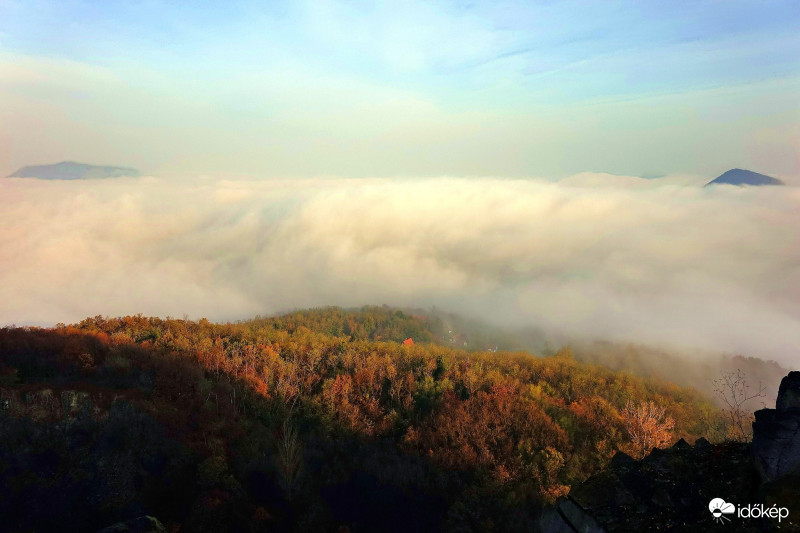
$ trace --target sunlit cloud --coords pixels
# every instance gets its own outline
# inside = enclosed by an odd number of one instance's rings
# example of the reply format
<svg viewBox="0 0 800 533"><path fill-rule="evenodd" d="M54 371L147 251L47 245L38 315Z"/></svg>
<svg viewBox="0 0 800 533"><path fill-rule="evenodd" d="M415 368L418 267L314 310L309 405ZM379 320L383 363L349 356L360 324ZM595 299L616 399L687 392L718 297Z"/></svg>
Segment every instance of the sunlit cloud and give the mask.
<svg viewBox="0 0 800 533"><path fill-rule="evenodd" d="M584 174L560 182L487 178L242 180L197 177L177 180L151 178L74 182L4 179L0 188L0 323L46 324L75 321L87 316L139 313L230 320L306 306L382 304L441 307L498 322L535 326L560 334L681 344L791 360L800 341L800 188L703 188L684 185L688 177L668 177L657 180Z"/></svg>

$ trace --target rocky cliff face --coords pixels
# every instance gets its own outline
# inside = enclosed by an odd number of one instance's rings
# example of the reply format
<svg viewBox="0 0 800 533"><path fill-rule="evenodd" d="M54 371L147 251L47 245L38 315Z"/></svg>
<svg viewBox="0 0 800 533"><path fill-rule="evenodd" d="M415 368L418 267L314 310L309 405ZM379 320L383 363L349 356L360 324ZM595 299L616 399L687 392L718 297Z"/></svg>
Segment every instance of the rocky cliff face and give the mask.
<svg viewBox="0 0 800 533"><path fill-rule="evenodd" d="M120 522L107 527L97 533L164 533L166 530L159 520L151 516L144 515L124 522Z"/></svg>
<svg viewBox="0 0 800 533"><path fill-rule="evenodd" d="M692 446L682 440L667 450L656 450L639 462L619 452L605 471L574 487L568 497L561 499L551 508L545 511L540 521L540 530L545 533L568 532L592 533L664 531L693 532L707 529L725 531L800 531L800 372L792 372L782 381L775 409L766 409L756 412L753 445L737 443L712 444L701 438ZM708 504L716 497L733 504L733 512L713 514ZM782 510L789 515L780 519L753 511L754 505L771 513Z"/></svg>
<svg viewBox="0 0 800 533"><path fill-rule="evenodd" d="M768 482L787 475L800 473L800 372L795 371L786 376L781 383L775 409L763 409L755 412L756 419L753 425L753 438L752 449L756 465L763 481Z"/></svg>

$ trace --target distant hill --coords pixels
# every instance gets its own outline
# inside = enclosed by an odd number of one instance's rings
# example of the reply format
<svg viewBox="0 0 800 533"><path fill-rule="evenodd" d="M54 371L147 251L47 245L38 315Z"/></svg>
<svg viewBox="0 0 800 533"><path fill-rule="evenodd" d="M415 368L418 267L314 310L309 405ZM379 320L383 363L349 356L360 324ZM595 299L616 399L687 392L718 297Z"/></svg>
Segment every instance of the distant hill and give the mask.
<svg viewBox="0 0 800 533"><path fill-rule="evenodd" d="M706 184L706 186L718 184L727 184L740 186L745 185L757 186L766 185L785 185L782 181L762 174L747 170L741 169L731 169L710 182Z"/></svg>
<svg viewBox="0 0 800 533"><path fill-rule="evenodd" d="M98 179L129 176L134 177L139 176L138 170L131 168L92 165L73 162L61 162L56 164L44 165L27 166L20 169L8 177L30 177L42 179L61 180L92 179Z"/></svg>
<svg viewBox="0 0 800 533"><path fill-rule="evenodd" d="M410 337L416 343L431 343L472 352L523 351L540 355L553 355L559 352L571 351L577 362L602 366L616 372L626 371L643 378L670 382L686 387L692 387L709 397L716 403L723 402L714 391L714 380L720 379L723 373L742 371L753 388L763 384L765 394L764 401L771 402L776 398L780 379L789 371L776 362L730 354L708 352L700 354L675 347L655 347L642 344L598 340L592 341L553 337L534 327L516 328L504 328L433 309L403 309L387 306L366 306L359 308L345 309L334 307L299 310L273 317L261 317L242 323L254 330L266 329L293 333L304 327L312 332L339 337L347 337L349 341L387 341L399 343Z"/></svg>

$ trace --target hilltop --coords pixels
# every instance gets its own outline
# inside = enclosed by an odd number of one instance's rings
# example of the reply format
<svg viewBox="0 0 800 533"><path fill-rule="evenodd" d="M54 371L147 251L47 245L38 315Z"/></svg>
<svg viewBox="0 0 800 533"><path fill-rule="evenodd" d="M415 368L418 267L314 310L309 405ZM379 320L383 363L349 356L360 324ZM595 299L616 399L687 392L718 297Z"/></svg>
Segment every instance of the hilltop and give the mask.
<svg viewBox="0 0 800 533"><path fill-rule="evenodd" d="M753 186L776 185L785 185L783 182L775 178L751 171L737 168L727 171L713 180L706 184L706 186L723 184L727 184L739 186L748 185Z"/></svg>
<svg viewBox="0 0 800 533"><path fill-rule="evenodd" d="M29 166L23 167L12 174L8 177L30 177L42 179L55 180L100 179L118 177L135 177L139 176L138 170L131 168L108 166L100 166L66 161L54 164Z"/></svg>
<svg viewBox="0 0 800 533"><path fill-rule="evenodd" d="M554 355L568 345L576 361L696 389L724 407L724 402L715 396L713 382L724 372L743 371L752 387L763 386L765 393L764 401L772 402L777 395L779 382L789 370L775 362L733 354L713 353L699 354L692 350L623 342L574 340L553 337L534 327L521 328L501 327L434 309L402 309L386 306L366 306L361 308L347 309L332 307L300 310L268 318L256 318L248 323L291 331L302 327L314 332L345 337L349 340L363 340L400 342L410 337L416 342L432 343L471 352L526 352L539 355Z"/></svg>

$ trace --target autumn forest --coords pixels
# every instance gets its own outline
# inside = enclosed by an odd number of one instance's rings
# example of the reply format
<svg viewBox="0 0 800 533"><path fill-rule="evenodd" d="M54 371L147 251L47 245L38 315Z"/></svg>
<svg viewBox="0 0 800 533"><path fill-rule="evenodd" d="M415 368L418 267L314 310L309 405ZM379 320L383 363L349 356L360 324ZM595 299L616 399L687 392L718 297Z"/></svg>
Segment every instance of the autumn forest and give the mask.
<svg viewBox="0 0 800 533"><path fill-rule="evenodd" d="M605 467L618 450L638 459L653 449L704 436L718 440L732 436L731 422L708 395L672 383L580 361L567 346L550 355L458 348L444 319L385 307L354 309L324 308L229 324L135 316L119 318L97 317L48 329L29 327L0 329L0 487L0 514L6 531L95 531L126 517L153 514L171 531L531 531L543 507Z"/></svg>

